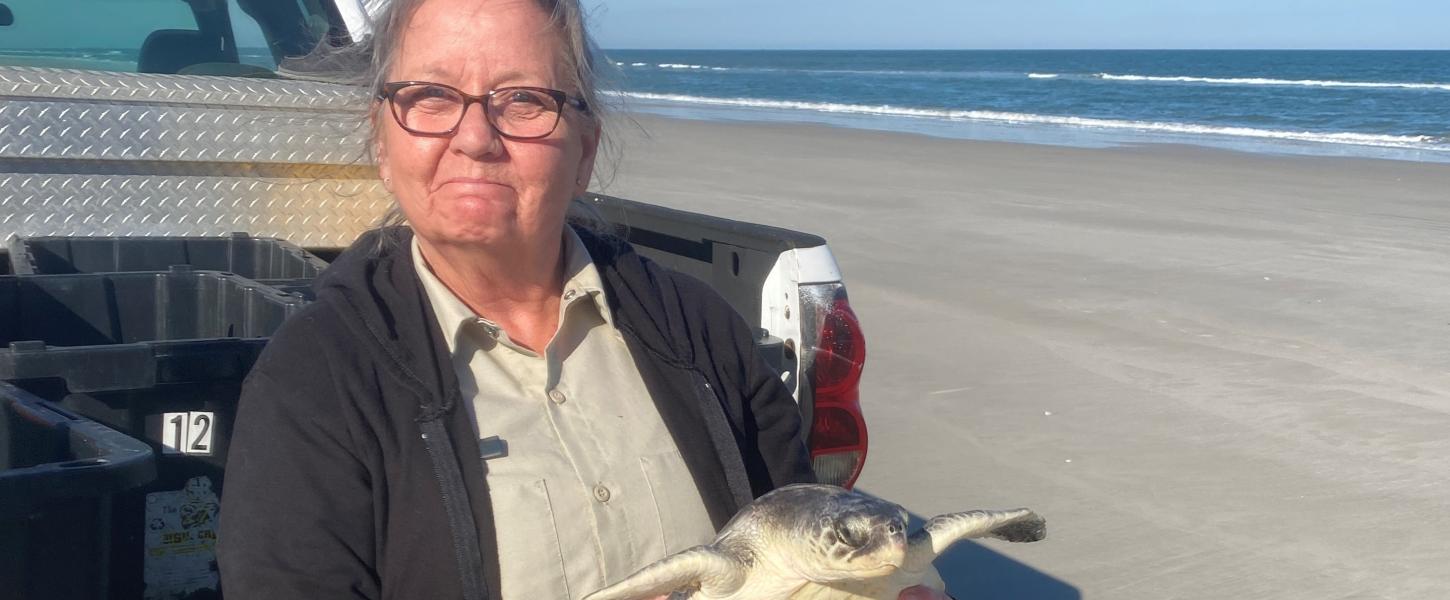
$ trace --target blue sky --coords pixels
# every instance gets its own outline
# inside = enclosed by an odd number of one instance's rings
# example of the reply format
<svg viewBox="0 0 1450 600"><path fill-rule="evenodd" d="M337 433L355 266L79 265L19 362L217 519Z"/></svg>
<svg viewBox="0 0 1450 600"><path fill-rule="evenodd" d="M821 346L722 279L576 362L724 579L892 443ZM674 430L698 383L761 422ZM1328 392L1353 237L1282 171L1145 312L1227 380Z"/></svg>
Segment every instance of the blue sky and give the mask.
<svg viewBox="0 0 1450 600"><path fill-rule="evenodd" d="M1325 49L1450 49L1450 0L582 0L591 10L596 37L605 48L800 48L804 49L947 48L1026 49L1049 48L1302 48Z"/></svg>

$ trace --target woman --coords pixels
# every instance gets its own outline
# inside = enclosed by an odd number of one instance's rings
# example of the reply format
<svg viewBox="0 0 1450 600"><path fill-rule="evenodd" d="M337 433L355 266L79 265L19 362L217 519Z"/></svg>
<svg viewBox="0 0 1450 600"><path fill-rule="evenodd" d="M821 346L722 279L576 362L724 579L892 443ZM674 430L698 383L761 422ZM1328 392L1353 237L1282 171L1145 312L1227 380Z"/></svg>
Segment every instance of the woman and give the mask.
<svg viewBox="0 0 1450 600"><path fill-rule="evenodd" d="M340 257L317 285L317 301L279 330L246 383L230 455L218 553L228 598L578 598L664 555L707 541L739 507L774 487L813 479L795 403L754 347L750 329L709 287L646 262L620 241L566 225L567 208L587 189L602 129L591 74L596 55L573 0L404 0L395 2L376 30L373 62L377 81L371 121L379 173L409 225L371 231Z"/></svg>

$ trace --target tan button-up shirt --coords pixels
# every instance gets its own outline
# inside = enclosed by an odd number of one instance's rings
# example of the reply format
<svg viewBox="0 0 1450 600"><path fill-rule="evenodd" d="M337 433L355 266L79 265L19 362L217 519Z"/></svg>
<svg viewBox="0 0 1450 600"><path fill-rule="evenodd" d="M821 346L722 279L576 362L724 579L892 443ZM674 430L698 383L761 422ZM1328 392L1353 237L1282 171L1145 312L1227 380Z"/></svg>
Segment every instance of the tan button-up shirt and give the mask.
<svg viewBox="0 0 1450 600"><path fill-rule="evenodd" d="M664 556L711 540L715 534L703 501L622 339L613 324L599 275L579 237L566 226L564 244L566 276L557 330L542 356L515 344L498 325L474 313L431 272L414 239L412 253L415 266L446 339L464 398L473 398L470 407L480 438L501 437L507 454L486 459L485 469L494 513L504 599L580 598Z"/></svg>

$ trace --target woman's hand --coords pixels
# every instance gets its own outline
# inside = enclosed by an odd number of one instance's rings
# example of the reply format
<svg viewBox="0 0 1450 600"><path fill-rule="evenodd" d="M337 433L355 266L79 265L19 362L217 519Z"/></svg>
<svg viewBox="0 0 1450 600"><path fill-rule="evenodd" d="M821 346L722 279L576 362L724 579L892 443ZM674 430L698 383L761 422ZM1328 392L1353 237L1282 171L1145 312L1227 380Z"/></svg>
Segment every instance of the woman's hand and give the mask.
<svg viewBox="0 0 1450 600"><path fill-rule="evenodd" d="M924 586L916 586L903 590L900 594L898 600L952 600L952 598L943 592Z"/></svg>

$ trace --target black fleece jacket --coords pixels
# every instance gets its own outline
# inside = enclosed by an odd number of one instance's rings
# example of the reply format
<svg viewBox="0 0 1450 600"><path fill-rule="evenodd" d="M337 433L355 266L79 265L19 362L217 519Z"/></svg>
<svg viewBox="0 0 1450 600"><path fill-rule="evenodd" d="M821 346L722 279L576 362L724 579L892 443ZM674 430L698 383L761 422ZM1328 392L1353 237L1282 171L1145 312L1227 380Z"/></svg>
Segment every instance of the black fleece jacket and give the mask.
<svg viewBox="0 0 1450 600"><path fill-rule="evenodd" d="M509 549L496 547L485 470L441 332L411 261L407 228L391 228L366 234L339 258L316 283L317 301L292 318L275 335L245 383L227 466L218 549L224 592L229 600L500 598L497 557ZM600 272L612 312L649 392L701 493L717 529L748 501L781 485L813 480L797 407L787 389L756 351L750 329L716 292L698 280L665 269L637 255L626 243L579 231Z"/></svg>

